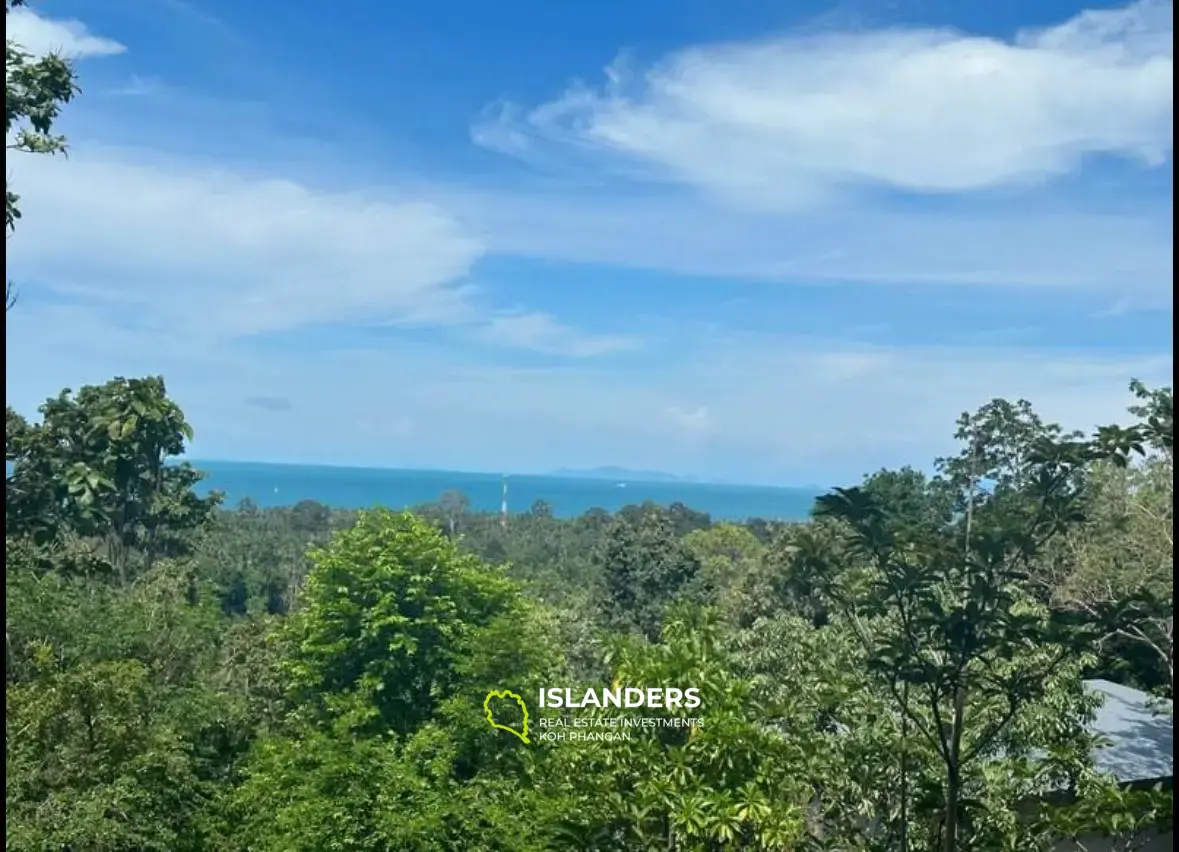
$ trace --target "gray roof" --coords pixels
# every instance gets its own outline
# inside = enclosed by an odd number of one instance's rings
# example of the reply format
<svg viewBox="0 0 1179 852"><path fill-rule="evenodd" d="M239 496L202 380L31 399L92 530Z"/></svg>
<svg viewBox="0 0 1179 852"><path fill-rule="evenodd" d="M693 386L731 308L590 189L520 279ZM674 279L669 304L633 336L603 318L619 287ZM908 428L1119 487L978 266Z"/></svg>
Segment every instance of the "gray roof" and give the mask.
<svg viewBox="0 0 1179 852"><path fill-rule="evenodd" d="M1141 691L1104 680L1086 680L1084 686L1104 697L1090 729L1105 740L1105 744L1097 749L1093 755L1096 768L1111 774L1123 783L1169 779L1173 776L1173 708L1171 702L1157 699Z"/></svg>

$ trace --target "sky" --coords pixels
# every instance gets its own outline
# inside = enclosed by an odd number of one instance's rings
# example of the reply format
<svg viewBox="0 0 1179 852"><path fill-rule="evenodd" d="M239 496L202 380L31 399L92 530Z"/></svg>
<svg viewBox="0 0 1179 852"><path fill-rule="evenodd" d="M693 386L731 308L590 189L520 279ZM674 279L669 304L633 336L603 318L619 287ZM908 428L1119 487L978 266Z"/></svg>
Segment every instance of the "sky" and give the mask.
<svg viewBox="0 0 1179 852"><path fill-rule="evenodd" d="M58 391L121 376L162 375L196 431L194 458L521 472L613 465L699 477L781 485L842 484L882 467L925 464L951 449L955 417L996 397L1029 399L1044 417L1075 429L1125 420L1129 379L1172 384L1173 17L1170 0L1108 5L1000 0L807 1L603 0L589 4L526 0L331 5L300 0L43 0L7 16L7 33L35 55L57 50L76 60L82 93L62 114L69 156L8 156L5 166L25 214L8 243L6 271L21 293L6 322L7 403L27 415Z"/></svg>

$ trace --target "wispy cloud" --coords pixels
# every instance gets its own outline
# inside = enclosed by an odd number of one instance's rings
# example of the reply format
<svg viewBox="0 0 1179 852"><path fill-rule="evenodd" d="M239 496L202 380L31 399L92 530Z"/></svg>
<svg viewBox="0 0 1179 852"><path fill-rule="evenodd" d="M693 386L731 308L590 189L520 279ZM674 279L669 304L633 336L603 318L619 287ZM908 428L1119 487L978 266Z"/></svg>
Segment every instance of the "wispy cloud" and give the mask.
<svg viewBox="0 0 1179 852"><path fill-rule="evenodd" d="M247 405L266 411L273 412L281 412L290 410L293 406L291 400L285 397L261 396L251 396L246 399Z"/></svg>
<svg viewBox="0 0 1179 852"><path fill-rule="evenodd" d="M483 247L433 203L409 199L389 203L353 194L318 191L291 180L262 178L165 159L154 164L147 152L100 153L92 148L64 160L26 156L9 164L27 200L19 239L12 243L10 258L37 269L46 282L85 280L106 299L135 300L148 321L215 334L243 335L330 322L437 321L465 318L469 309L460 283Z"/></svg>
<svg viewBox="0 0 1179 852"><path fill-rule="evenodd" d="M162 80L131 75L129 79L124 83L108 90L107 94L124 97L149 97L162 95L169 91L169 87Z"/></svg>
<svg viewBox="0 0 1179 852"><path fill-rule="evenodd" d="M118 55L126 51L126 47L117 41L91 33L86 25L76 20L57 20L40 16L27 7L19 7L6 14L6 38L16 43L22 49L33 56L42 56L54 53L73 59Z"/></svg>
<svg viewBox="0 0 1179 852"><path fill-rule="evenodd" d="M10 175L22 190L24 216L18 237L8 247L12 268L33 271L36 294L75 301L101 321L131 327L163 329L213 342L321 325L447 327L482 343L558 356L584 358L628 349L637 343L622 336L585 334L540 311L507 312L479 296L469 277L473 264L489 250L484 241L426 193L393 189L327 189L290 175L282 162L220 164L214 159L156 149L147 141L136 147L115 148L86 143L67 160L16 154L9 158ZM9 15L9 34L32 51L61 50L73 57L113 55L126 49L121 44L92 35L81 22L49 19L22 7ZM158 78L132 75L129 85L107 94L161 94L185 99L185 91L168 89ZM169 9L229 36L229 26L180 0L169 0Z"/></svg>
<svg viewBox="0 0 1179 852"><path fill-rule="evenodd" d="M479 142L555 169L529 180L516 167L477 183L444 169L417 172L394 156L372 157L323 115L314 143L269 123L281 104L231 104L198 74L165 94L173 111L145 120L150 98L88 98L67 113L71 159L12 157L7 165L25 200L24 217L7 259L26 297L6 325L8 400L30 412L53 389L125 375L162 373L198 430L197 452L204 457L529 469L612 464L777 482L842 481L878 466L928 459L943 449L955 415L994 396L1028 397L1049 417L1080 428L1120 417L1129 376L1169 383L1173 368L1169 341L1142 340L1135 355L1038 348L1034 333L998 343L974 326L936 337L983 346L857 346L847 317L809 315L796 322L759 316L760 335L689 325L674 289L683 283L701 317L740 291L750 312L785 304L805 285L955 286L957 300L1008 298L979 288L1049 288L1070 309L1085 300L1169 308L1173 274L1172 200L1162 191L1063 194L1052 178L1066 173L1082 183L1096 156L1170 168L1171 7L1149 1L1003 41L937 31L826 32L680 50L651 68L617 69L605 88L580 90L479 126ZM612 277L659 282L659 293L629 315L611 309ZM583 264L568 287L557 264L538 264L552 280L514 281L510 265L522 257ZM594 287L592 321L571 306L574 286ZM141 80L174 82L167 69L135 67ZM272 421L284 405L300 413L276 433ZM782 289L764 303L749 278ZM1023 328L1014 298L1010 314L993 322ZM496 262L509 270L485 281L480 274ZM619 276L613 266L656 273ZM193 106L189 125L173 120Z"/></svg>
<svg viewBox="0 0 1179 852"><path fill-rule="evenodd" d="M789 209L823 200L847 186L883 186L916 193L952 193L1039 181L1067 173L1091 155L1117 155L1155 166L1170 157L1173 140L1173 26L1170 0L1142 0L1124 8L1086 12L1060 25L1003 41L938 30L905 29L781 36L754 42L701 46L675 53L642 72L611 68L604 88L574 87L555 101L522 113L514 107L499 112L492 125L476 126L475 140L515 155L553 145L571 146L600 159L644 165L649 178L696 186L742 206L760 209Z"/></svg>
<svg viewBox="0 0 1179 852"><path fill-rule="evenodd" d="M28 156L10 158L11 169L27 200L20 234L8 247L13 268L35 270L41 292L83 300L95 313L120 321L218 340L330 324L450 327L484 343L554 355L584 358L636 348L638 341L628 336L585 334L545 313L529 311L504 312L471 285L471 268L487 249L481 238L428 198L316 189L291 179L236 172L142 150L101 150L91 147L67 160Z"/></svg>
<svg viewBox="0 0 1179 852"><path fill-rule="evenodd" d="M909 209L869 204L769 215L730 209L698 199L667 195L638 197L622 192L614 196L524 192L483 193L459 189L437 191L435 196L495 252L730 279L758 279L808 285L853 282L903 286L1028 287L1136 293L1143 308L1169 308L1173 291L1173 228L1169 202L1147 201L1134 211L1103 209L1100 204L1048 199L1024 199L957 210Z"/></svg>
<svg viewBox="0 0 1179 852"><path fill-rule="evenodd" d="M610 67L603 86L575 85L553 101L535 106L497 103L472 126L474 142L527 162L557 182L557 189L480 198L459 190L447 204L497 251L686 273L774 280L794 284L869 282L887 285L1038 287L1130 293L1144 309L1170 309L1173 287L1173 214L1168 186L1173 145L1173 12L1169 0L1142 0L1124 7L1081 13L1058 25L1001 40L939 29L812 29L749 41L687 47L643 68L630 59ZM1153 174L1148 180L1119 185L1116 197L1091 181L1117 165L1120 174ZM599 179L591 193L580 185L590 173Z"/></svg>
<svg viewBox="0 0 1179 852"><path fill-rule="evenodd" d="M557 321L550 315L540 312L517 312L501 314L493 317L481 328L481 337L491 342L548 353L582 358L637 349L642 345L640 340L634 337L609 335L603 336L585 334Z"/></svg>
<svg viewBox="0 0 1179 852"><path fill-rule="evenodd" d="M10 365L37 357L37 369L9 371L7 399L21 410L30 410L53 388L160 371L198 429L195 451L199 456L400 465L436 464L461 469L503 466L520 471L611 464L768 482L840 482L885 464L920 463L948 449L955 416L994 397L1029 398L1045 417L1079 428L1123 419L1130 376L1155 384L1169 382L1173 371L1170 351L1135 356L1007 347L869 347L836 340L796 340L684 328L679 359L644 370L588 368L579 365L521 368L439 344L390 339L377 348L319 348L275 354L244 339L215 348L168 330L134 330L104 324L86 311L29 305L9 318L5 345ZM272 414L246 401L257 396L287 399L301 414L275 433Z"/></svg>

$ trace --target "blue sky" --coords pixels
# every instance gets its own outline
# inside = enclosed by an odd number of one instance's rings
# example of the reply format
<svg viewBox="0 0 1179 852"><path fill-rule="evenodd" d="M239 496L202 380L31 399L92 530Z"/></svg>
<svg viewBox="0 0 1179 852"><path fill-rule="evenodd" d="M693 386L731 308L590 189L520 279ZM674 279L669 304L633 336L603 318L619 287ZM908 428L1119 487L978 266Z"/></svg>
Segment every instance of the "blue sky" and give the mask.
<svg viewBox="0 0 1179 852"><path fill-rule="evenodd" d="M854 3L684 0L323 5L300 1L111 0L102 4L49 0L8 16L8 32L35 54L58 48L76 58L84 92L63 117L70 157L9 157L6 166L25 213L8 246L7 275L20 285L21 303L7 318L7 402L27 413L58 390L122 375L163 374L198 433L191 453L203 458L542 472L553 468L616 465L779 485L843 482L882 466L925 462L947 449L955 415L997 396L1029 398L1046 417L1082 428L1121 417L1129 378L1172 383L1173 20L1170 2L1151 0L1126 5L1022 4L977 0Z"/></svg>

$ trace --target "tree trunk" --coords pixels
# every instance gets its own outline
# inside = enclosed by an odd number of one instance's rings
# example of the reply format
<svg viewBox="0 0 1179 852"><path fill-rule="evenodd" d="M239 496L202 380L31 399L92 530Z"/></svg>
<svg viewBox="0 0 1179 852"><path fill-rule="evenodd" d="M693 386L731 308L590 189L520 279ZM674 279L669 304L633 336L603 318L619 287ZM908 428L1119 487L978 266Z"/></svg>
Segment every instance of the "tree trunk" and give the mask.
<svg viewBox="0 0 1179 852"><path fill-rule="evenodd" d="M957 852L958 818L960 779L958 767L952 765L948 770L945 800L943 852Z"/></svg>
<svg viewBox="0 0 1179 852"><path fill-rule="evenodd" d="M947 762L947 783L945 807L945 823L944 852L958 852L959 808L961 785L961 744L964 722L966 689L961 685L955 690L953 723L951 730L950 751Z"/></svg>
<svg viewBox="0 0 1179 852"><path fill-rule="evenodd" d="M908 821L909 817L908 798L908 773L907 756L908 716L906 712L901 712L900 772L900 815L899 846L900 852L908 852L909 847L908 836ZM907 709L909 694L909 685L907 681L903 685L903 703Z"/></svg>

